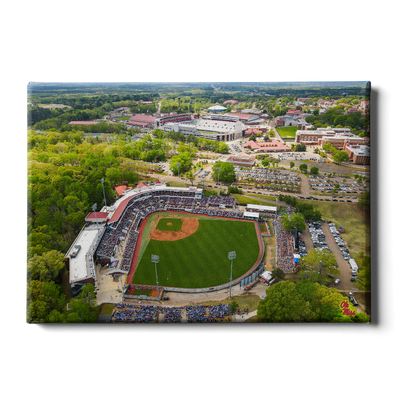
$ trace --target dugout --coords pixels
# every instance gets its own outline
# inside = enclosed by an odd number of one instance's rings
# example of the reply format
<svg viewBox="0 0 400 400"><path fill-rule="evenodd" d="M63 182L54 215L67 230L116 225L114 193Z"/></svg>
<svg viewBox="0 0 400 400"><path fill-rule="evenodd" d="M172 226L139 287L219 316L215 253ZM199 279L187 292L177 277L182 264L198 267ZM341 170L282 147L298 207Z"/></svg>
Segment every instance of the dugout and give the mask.
<svg viewBox="0 0 400 400"><path fill-rule="evenodd" d="M245 211L243 215L244 215L244 217L249 219L258 220L259 218L259 213L257 212L253 212Z"/></svg>

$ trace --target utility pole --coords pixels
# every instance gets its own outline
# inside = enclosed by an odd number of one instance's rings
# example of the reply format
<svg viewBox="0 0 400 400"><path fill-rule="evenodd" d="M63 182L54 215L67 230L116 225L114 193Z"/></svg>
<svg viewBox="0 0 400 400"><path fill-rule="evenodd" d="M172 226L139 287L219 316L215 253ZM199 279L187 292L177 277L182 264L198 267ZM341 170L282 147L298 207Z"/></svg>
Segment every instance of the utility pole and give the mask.
<svg viewBox="0 0 400 400"><path fill-rule="evenodd" d="M106 204L106 200L104 188L104 178L102 178L101 181L103 189L103 193L105 206L107 206Z"/></svg>

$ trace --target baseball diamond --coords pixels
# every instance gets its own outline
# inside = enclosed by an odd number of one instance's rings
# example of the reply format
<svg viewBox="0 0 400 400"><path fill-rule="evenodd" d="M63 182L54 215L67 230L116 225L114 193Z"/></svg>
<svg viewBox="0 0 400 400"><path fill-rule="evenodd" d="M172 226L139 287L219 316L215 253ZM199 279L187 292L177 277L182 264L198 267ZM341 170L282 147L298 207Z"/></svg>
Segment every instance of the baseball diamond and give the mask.
<svg viewBox="0 0 400 400"><path fill-rule="evenodd" d="M189 236L176 240L154 240L151 235L141 246L142 256L138 262L133 279L132 284L154 285L156 281L155 267L151 260L151 254L159 254L160 260L157 266L158 279L161 286L188 288L198 288L215 286L229 282L231 262L227 259L229 251L236 251L237 257L233 264L233 279L240 277L253 267L259 255L260 249L254 222L228 220L220 218L197 216L181 214L184 220L189 219L198 221L198 228ZM178 232L162 232L170 235ZM146 226L152 222L148 220Z"/></svg>

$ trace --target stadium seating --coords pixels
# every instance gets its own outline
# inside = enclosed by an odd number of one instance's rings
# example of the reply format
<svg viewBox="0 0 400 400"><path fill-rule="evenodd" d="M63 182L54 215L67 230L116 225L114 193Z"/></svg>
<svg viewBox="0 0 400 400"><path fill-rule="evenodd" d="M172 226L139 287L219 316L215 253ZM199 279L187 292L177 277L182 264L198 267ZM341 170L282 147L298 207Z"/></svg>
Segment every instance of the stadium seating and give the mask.
<svg viewBox="0 0 400 400"><path fill-rule="evenodd" d="M111 256L115 256L118 246L125 246L119 267L120 269L129 273L139 236L138 228L141 221L154 212L169 211L173 212L180 211L212 216L240 219L244 219L243 211L235 208L236 199L232 197L213 196L195 199L195 192L181 192L177 190L155 190L150 193L142 193L135 196L130 199L118 220L108 225L97 249L96 256L105 259L111 260Z"/></svg>

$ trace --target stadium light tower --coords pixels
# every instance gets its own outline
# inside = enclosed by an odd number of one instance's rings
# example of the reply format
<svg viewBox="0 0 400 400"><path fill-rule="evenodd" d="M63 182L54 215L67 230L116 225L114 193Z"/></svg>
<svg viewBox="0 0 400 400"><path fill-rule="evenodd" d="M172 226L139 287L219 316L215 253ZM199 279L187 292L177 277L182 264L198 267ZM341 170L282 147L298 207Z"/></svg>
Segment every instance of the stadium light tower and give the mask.
<svg viewBox="0 0 400 400"><path fill-rule="evenodd" d="M157 270L157 264L159 261L159 256L157 255L152 254L151 257L151 262L154 262L155 266L156 277L157 291L157 296L158 300L160 300L159 297L158 279Z"/></svg>
<svg viewBox="0 0 400 400"><path fill-rule="evenodd" d="M218 189L218 197L219 195L219 173L221 170L221 168L216 168L216 169L218 176L218 185L217 183Z"/></svg>
<svg viewBox="0 0 400 400"><path fill-rule="evenodd" d="M178 166L178 172L179 186L180 188L180 168L181 164L178 162L179 163L176 163L177 168Z"/></svg>
<svg viewBox="0 0 400 400"><path fill-rule="evenodd" d="M104 178L102 178L101 181L103 189L103 193L105 206L107 206L106 204L106 200L104 188Z"/></svg>
<svg viewBox="0 0 400 400"><path fill-rule="evenodd" d="M231 292L232 282L232 272L233 264L233 260L236 259L236 252L234 251L228 253L228 259L231 260L231 266L230 283L230 293L229 298L232 298Z"/></svg>

